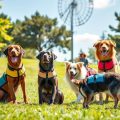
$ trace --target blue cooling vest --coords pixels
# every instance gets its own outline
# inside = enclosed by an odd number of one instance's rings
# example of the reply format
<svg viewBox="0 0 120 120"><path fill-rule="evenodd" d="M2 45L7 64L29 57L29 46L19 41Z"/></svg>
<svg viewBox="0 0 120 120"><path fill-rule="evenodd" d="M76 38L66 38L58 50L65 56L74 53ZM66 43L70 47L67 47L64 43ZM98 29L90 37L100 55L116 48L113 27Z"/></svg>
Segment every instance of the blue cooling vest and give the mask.
<svg viewBox="0 0 120 120"><path fill-rule="evenodd" d="M92 75L88 77L87 82L87 84L96 83L104 82L104 74L95 74L97 75Z"/></svg>
<svg viewBox="0 0 120 120"><path fill-rule="evenodd" d="M6 82L6 74L4 73L0 78L0 87L2 87L5 83L6 85L7 80Z"/></svg>

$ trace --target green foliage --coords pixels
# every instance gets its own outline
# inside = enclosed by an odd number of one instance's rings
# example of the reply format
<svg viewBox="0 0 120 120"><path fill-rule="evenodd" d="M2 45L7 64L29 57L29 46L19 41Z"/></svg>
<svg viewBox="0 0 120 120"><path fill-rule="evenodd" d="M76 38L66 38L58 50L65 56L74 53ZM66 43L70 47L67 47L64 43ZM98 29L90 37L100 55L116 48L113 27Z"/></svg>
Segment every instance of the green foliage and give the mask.
<svg viewBox="0 0 120 120"><path fill-rule="evenodd" d="M32 59L36 57L36 50L34 49L25 49L25 53L24 58L27 58Z"/></svg>
<svg viewBox="0 0 120 120"><path fill-rule="evenodd" d="M38 62L37 60L27 59L23 59L23 62L25 66L26 70L26 85L27 93L29 104L26 104L26 105L22 103L15 105L9 103L9 104L0 103L0 119L3 120L60 120L58 119L63 120L119 120L120 118L120 110L118 109L113 109L113 102L108 102L110 103L102 105L94 104L96 103L91 104L89 109L83 109L82 104L75 104L71 103L72 101L76 99L76 97L66 81L64 80L65 72L65 67L64 63L56 62L55 63L55 69L57 73L58 77L59 85L60 90L62 90L64 94L65 100L64 99L64 104L60 105L49 105L45 104L41 105L38 105L38 85L37 81L38 67ZM0 69L0 74L1 76L3 72L5 72L7 61L5 58L0 58L0 62L1 64ZM21 102L23 101L21 89L18 89L18 92L16 93L17 99L20 103Z"/></svg>
<svg viewBox="0 0 120 120"><path fill-rule="evenodd" d="M88 53L89 54L88 58L89 58L95 63L96 62L95 53L95 49L93 48L89 48Z"/></svg>
<svg viewBox="0 0 120 120"><path fill-rule="evenodd" d="M115 36L110 35L109 36L116 44L116 49L118 53L120 50L120 35L113 35Z"/></svg>
<svg viewBox="0 0 120 120"><path fill-rule="evenodd" d="M3 42L3 40L11 41L12 39L12 37L7 34L7 30L11 28L12 26L11 22L7 19L0 18L0 42Z"/></svg>
<svg viewBox="0 0 120 120"><path fill-rule="evenodd" d="M8 30L12 27L12 25L9 19L2 18L0 17L0 56L1 56L1 52L3 48L7 45L8 42L10 42L12 40L12 37L10 35L8 35ZM0 15L1 16L1 15Z"/></svg>
<svg viewBox="0 0 120 120"><path fill-rule="evenodd" d="M116 33L118 34L114 35L109 34L109 38L113 40L115 43L116 41L116 49L118 53L120 50L120 13L119 15L116 11L115 13L115 16L118 23L117 27L114 27L110 25L109 27L111 31L115 32Z"/></svg>
<svg viewBox="0 0 120 120"><path fill-rule="evenodd" d="M14 24L13 30L12 33L11 33L14 38L14 42L17 43L18 43L24 47L25 48L32 48L42 50L40 49L46 48L47 50L51 49L55 47L58 47L59 49L64 51L65 49L63 48L67 48L70 49L70 40L67 40L68 37L70 37L70 31L67 31L65 26L62 26L58 27L57 25L57 21L56 17L55 19L48 18L50 17L40 15L37 11L36 13L29 18L27 17L26 16L24 21L17 20Z"/></svg>
<svg viewBox="0 0 120 120"><path fill-rule="evenodd" d="M109 24L109 28L112 30L110 31L118 32L119 34L120 30L120 13L119 15L116 11L115 14L115 15L117 22L118 20L118 24L116 28L110 25Z"/></svg>

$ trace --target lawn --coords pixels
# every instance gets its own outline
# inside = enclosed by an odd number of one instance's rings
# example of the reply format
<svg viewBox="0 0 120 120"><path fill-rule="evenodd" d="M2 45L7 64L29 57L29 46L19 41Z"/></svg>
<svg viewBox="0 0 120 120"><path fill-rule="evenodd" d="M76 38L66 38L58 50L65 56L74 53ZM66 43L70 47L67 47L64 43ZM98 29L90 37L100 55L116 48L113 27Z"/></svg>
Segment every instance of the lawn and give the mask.
<svg viewBox="0 0 120 120"><path fill-rule="evenodd" d="M59 88L63 91L65 99L64 98L64 103L61 105L49 105L45 104L41 105L38 104L38 92L37 87L38 89L37 81L38 65L38 61L36 60L28 59L24 59L23 62L25 66L26 70L26 75L27 75L26 79L26 83L28 100L29 103L27 104L23 104L22 101L23 101L22 97L22 93L20 87L18 90L16 94L17 98L17 101L21 102L21 104L13 105L15 104L6 104L0 103L0 120L45 120L43 119L52 120L64 120L102 120L120 120L120 109L113 109L113 102L108 102L110 103L102 105L94 104L96 103L91 104L89 109L83 109L81 103L77 104L72 104L71 102L76 99L76 98L73 92L67 83L64 78L65 74L65 68L64 63L59 62L55 62L55 69L57 73L59 80ZM2 75L6 68L7 62L6 58L0 58L0 76Z"/></svg>

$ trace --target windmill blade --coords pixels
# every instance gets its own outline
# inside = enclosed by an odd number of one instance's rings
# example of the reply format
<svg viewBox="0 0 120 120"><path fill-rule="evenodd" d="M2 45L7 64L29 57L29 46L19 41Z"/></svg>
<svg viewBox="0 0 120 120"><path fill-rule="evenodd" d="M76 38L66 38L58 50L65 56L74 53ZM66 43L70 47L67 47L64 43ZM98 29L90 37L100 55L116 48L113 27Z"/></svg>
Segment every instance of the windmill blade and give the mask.
<svg viewBox="0 0 120 120"><path fill-rule="evenodd" d="M69 14L67 14L65 19L64 21L66 24L66 22L69 17L70 13L70 8L68 13Z"/></svg>
<svg viewBox="0 0 120 120"><path fill-rule="evenodd" d="M70 8L71 4L69 4L69 5L65 10L62 14L61 12L61 19L69 10L70 12Z"/></svg>
<svg viewBox="0 0 120 120"><path fill-rule="evenodd" d="M70 11L72 4L73 6L73 25L76 26L82 25L86 23L88 21L92 14L93 8L93 0L58 0L58 5L59 3L58 8L60 17L62 18L64 22L70 25L71 23L71 18L70 14L71 16L71 11Z"/></svg>

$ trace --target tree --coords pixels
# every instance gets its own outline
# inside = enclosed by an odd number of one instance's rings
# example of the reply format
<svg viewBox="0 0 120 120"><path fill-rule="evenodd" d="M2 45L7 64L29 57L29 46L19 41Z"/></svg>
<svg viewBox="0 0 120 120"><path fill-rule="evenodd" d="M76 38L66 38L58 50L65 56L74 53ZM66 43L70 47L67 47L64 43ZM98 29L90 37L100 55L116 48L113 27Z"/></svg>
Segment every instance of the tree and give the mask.
<svg viewBox="0 0 120 120"><path fill-rule="evenodd" d="M117 27L113 27L112 25L109 25L110 30L116 33L118 34L114 35L109 34L109 38L116 42L116 48L117 52L120 52L120 13L119 15L116 11L115 14L115 15L117 22L118 20L118 24Z"/></svg>
<svg viewBox="0 0 120 120"><path fill-rule="evenodd" d="M11 41L12 39L13 38L9 35L8 35L7 31L8 33L8 31L12 26L11 22L7 19L0 18L0 52L2 48L7 45L7 43Z"/></svg>
<svg viewBox="0 0 120 120"><path fill-rule="evenodd" d="M88 55L89 59L90 59L95 63L97 61L95 57L95 49L93 48L89 48L88 52L89 56Z"/></svg>
<svg viewBox="0 0 120 120"><path fill-rule="evenodd" d="M1 57L1 52L2 50L7 44L8 43L12 40L12 38L9 34L9 31L12 27L12 23L10 21L10 17L9 17L3 13L1 13L0 16L0 55ZM2 7L0 4L0 9Z"/></svg>
<svg viewBox="0 0 120 120"><path fill-rule="evenodd" d="M14 42L17 43L18 43L24 47L25 48L32 48L41 50L42 48L46 48L47 50L51 49L55 47L58 47L60 51L61 50L65 52L65 49L63 48L68 48L70 51L70 40L66 39L71 36L70 31L67 31L65 26L58 27L57 24L57 19L51 19L46 16L42 16L37 12L29 18L27 17L26 16L24 21L21 21L17 20L14 24L13 30L12 33L11 33L14 38Z"/></svg>

